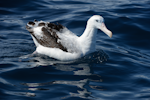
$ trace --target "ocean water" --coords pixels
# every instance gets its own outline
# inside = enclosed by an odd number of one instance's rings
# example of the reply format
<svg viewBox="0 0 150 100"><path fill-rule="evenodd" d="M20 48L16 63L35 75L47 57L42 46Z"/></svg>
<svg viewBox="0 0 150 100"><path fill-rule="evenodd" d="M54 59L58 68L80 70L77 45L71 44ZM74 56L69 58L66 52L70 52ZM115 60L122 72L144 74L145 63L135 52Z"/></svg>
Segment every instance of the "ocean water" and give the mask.
<svg viewBox="0 0 150 100"><path fill-rule="evenodd" d="M0 100L149 100L150 98L150 0L1 0L0 3ZM86 21L93 15L100 15L104 17L107 28L113 32L113 37L109 38L107 35L100 31L98 31L96 43L96 47L97 51L74 61L64 62L41 55L23 57L26 55L32 54L35 50L35 46L29 32L25 28L26 23L35 19L52 22L59 22L65 26L77 35L80 36L84 30L86 25Z"/></svg>

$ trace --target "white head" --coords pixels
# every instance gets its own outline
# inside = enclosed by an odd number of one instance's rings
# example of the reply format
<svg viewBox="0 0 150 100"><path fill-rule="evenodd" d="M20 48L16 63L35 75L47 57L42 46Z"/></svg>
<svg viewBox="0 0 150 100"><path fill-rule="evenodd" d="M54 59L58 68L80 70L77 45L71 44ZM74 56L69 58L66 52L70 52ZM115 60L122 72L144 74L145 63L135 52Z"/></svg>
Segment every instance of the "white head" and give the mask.
<svg viewBox="0 0 150 100"><path fill-rule="evenodd" d="M102 16L98 15L95 15L93 16L88 20L87 25L91 27L99 29L109 36L111 39L112 35L112 32L106 28L106 27L104 23L104 18Z"/></svg>

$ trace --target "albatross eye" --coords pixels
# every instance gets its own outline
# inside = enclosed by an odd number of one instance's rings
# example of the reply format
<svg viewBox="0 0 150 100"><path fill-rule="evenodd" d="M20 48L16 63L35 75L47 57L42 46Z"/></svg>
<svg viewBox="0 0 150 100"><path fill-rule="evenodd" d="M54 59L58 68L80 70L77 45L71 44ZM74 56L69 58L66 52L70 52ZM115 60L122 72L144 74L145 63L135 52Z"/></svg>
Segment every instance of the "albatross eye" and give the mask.
<svg viewBox="0 0 150 100"><path fill-rule="evenodd" d="M96 22L99 22L97 19Z"/></svg>

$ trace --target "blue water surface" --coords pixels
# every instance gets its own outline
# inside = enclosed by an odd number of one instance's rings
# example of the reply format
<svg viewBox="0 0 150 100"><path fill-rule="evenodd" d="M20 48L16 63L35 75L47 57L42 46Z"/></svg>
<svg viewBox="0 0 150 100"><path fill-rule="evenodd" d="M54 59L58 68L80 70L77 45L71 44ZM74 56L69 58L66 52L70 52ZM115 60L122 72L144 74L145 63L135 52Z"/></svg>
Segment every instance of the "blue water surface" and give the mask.
<svg viewBox="0 0 150 100"><path fill-rule="evenodd" d="M0 3L0 100L149 100L150 96L150 0L1 0ZM97 51L82 58L72 61L66 62L58 61L58 60L41 55L31 56L25 57L25 55L29 55L33 53L35 49L35 46L29 32L25 28L26 23L35 19L51 22L58 22L62 24L79 36L83 33L86 25L86 21L93 15L100 15L104 17L107 28L113 32L113 37L110 39L107 35L100 31L98 31L96 43L96 47Z"/></svg>

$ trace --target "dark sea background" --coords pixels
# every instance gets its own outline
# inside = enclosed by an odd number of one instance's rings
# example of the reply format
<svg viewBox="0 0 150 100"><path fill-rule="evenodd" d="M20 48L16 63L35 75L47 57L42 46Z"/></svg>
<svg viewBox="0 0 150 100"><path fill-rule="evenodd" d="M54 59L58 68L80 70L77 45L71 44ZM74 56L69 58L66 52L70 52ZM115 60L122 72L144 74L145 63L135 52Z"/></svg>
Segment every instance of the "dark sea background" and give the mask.
<svg viewBox="0 0 150 100"><path fill-rule="evenodd" d="M0 100L150 100L150 0L1 0L0 3ZM100 31L98 31L96 43L96 47L97 51L79 59L72 61L63 62L43 55L27 56L33 53L36 48L31 37L29 32L26 30L25 26L29 21L40 20L51 22L58 22L65 26L77 35L80 36L83 32L86 25L86 21L93 15L100 15L104 17L107 28L113 32L113 37L110 39L107 35Z"/></svg>

